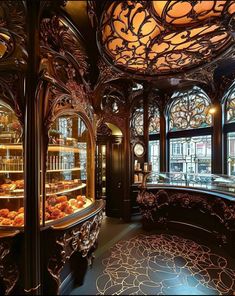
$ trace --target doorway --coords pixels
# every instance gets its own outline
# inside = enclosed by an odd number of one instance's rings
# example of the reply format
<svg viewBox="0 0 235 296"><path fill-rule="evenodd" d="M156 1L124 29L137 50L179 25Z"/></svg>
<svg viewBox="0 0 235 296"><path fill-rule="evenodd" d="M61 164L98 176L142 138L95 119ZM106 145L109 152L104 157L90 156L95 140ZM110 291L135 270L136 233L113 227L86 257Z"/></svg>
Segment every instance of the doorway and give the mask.
<svg viewBox="0 0 235 296"><path fill-rule="evenodd" d="M105 200L106 204L106 215L110 217L122 217L122 212L121 210L124 196L123 177L124 166L123 147L123 136L121 130L116 126L110 123L104 123L97 129L97 136L96 159L96 196Z"/></svg>

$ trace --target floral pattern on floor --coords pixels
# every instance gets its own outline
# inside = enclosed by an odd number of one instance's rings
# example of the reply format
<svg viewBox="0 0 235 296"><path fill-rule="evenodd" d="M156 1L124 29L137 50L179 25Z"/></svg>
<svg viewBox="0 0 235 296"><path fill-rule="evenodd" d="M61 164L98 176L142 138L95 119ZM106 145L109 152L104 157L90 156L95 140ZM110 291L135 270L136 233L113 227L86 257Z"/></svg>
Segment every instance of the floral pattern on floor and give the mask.
<svg viewBox="0 0 235 296"><path fill-rule="evenodd" d="M111 249L111 255L102 262L104 269L102 274L97 277L96 284L98 294L105 295L121 294L126 295L208 295L226 294L231 295L235 289L235 271L228 266L227 260L223 257L212 252L210 248L199 244L193 241L174 235L163 234L157 235L145 235L141 234L131 239L118 242Z"/></svg>

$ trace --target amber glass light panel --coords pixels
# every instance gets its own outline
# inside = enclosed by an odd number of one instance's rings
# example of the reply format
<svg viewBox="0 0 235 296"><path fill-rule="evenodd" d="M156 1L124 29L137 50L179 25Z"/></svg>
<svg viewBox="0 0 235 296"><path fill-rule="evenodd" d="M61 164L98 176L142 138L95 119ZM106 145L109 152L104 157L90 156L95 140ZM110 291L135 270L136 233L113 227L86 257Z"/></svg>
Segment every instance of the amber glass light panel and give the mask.
<svg viewBox="0 0 235 296"><path fill-rule="evenodd" d="M12 227L22 227L24 224L24 210L23 206L24 202L24 190L23 167L22 131L22 127L12 108L4 102L0 100L0 228Z"/></svg>
<svg viewBox="0 0 235 296"><path fill-rule="evenodd" d="M91 166L91 155L90 151L91 147L91 141L89 132L83 120L77 115L63 115L56 119L49 132L49 142L47 164L47 168L45 190L46 194L45 203L45 219L46 223L67 217L81 211L91 205L93 201L93 197L90 190L90 176L89 169Z"/></svg>
<svg viewBox="0 0 235 296"><path fill-rule="evenodd" d="M101 34L100 39L102 50L104 50L108 58L112 60L114 64L122 69L149 75L164 74L181 71L205 63L224 51L232 44L232 38L222 21L225 16L228 20L235 11L235 6L234 1L215 1L129 1L109 1L101 19Z"/></svg>

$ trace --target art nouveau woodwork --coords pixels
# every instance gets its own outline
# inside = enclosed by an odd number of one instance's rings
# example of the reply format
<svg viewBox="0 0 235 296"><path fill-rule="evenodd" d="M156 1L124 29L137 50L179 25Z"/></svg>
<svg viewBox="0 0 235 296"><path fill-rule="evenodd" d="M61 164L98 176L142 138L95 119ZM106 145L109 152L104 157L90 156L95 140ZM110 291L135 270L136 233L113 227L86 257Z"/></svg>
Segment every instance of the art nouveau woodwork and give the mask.
<svg viewBox="0 0 235 296"><path fill-rule="evenodd" d="M97 246L97 240L100 229L103 216L102 206L101 204L100 210L102 210L89 218L84 222L80 223L76 223L73 227L70 226L64 229L59 227L54 227L53 231L49 231L46 235L50 234L51 237L49 245L48 243L49 252L46 252L46 263L47 271L43 271L50 273L46 275L45 284L45 293L58 294L61 283L61 271L67 262L69 263L71 256L75 253L80 253L82 257L86 259L89 265L91 264L94 257L93 253ZM74 277L77 277L77 281L82 282L84 278L79 278L79 273L76 275L75 273ZM78 271L80 266L77 266ZM81 265L80 269L84 268Z"/></svg>
<svg viewBox="0 0 235 296"><path fill-rule="evenodd" d="M187 189L156 189L148 189L144 188L138 193L137 201L140 206L143 222L143 226L147 228L152 228L158 226L170 227L170 222L173 221L201 227L206 231L211 232L215 237L219 239L219 243L229 244L232 250L235 243L233 235L235 228L234 218L235 206L234 202L218 196L200 192L201 193L193 192L187 192ZM201 213L201 220L198 219L196 212ZM185 212L183 209L188 211L189 215L184 216ZM211 219L214 222L208 223Z"/></svg>

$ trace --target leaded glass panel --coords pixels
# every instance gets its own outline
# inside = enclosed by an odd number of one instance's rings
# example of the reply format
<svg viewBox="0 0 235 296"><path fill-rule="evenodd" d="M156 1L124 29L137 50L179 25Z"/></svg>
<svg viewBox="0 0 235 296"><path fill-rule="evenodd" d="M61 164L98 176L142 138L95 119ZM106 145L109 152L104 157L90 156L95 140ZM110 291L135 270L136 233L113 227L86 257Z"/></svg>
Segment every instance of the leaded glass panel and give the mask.
<svg viewBox="0 0 235 296"><path fill-rule="evenodd" d="M225 119L226 123L228 123L235 122L235 81L230 88L225 96L226 97L225 110L226 117Z"/></svg>
<svg viewBox="0 0 235 296"><path fill-rule="evenodd" d="M131 124L131 130L134 136L143 136L144 132L144 116L143 101L141 100L139 105L135 106L132 113Z"/></svg>
<svg viewBox="0 0 235 296"><path fill-rule="evenodd" d="M152 102L149 106L149 134L151 135L160 133L160 115L158 107L153 103Z"/></svg>
<svg viewBox="0 0 235 296"><path fill-rule="evenodd" d="M175 93L173 97L174 99L169 111L169 130L172 131L187 130L201 128L210 127L212 124L212 116L209 111L211 106L210 105L210 100L208 96L198 87L194 87L194 88L188 91L184 92L179 92Z"/></svg>

